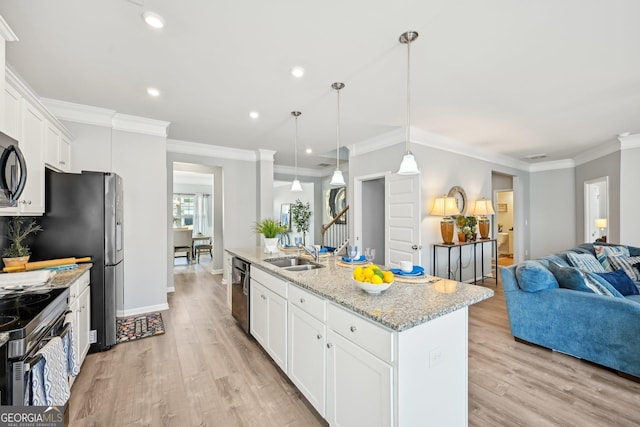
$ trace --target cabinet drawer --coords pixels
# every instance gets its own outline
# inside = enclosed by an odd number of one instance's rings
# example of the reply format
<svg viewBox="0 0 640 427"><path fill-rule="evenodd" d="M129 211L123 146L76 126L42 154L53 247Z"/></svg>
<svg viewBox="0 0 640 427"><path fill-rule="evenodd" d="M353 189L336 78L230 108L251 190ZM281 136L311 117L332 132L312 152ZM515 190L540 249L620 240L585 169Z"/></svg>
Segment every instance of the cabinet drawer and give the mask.
<svg viewBox="0 0 640 427"><path fill-rule="evenodd" d="M380 327L365 319L353 313L347 311L332 304L329 304L327 310L327 323L329 327L341 335L370 352L379 358L389 363L393 363L393 332Z"/></svg>
<svg viewBox="0 0 640 427"><path fill-rule="evenodd" d="M325 301L324 299L293 284L289 284L289 301L317 319L323 322L326 320Z"/></svg>
<svg viewBox="0 0 640 427"><path fill-rule="evenodd" d="M255 268L251 268L250 273L251 278L257 281L270 290L286 299L287 297L287 282L268 273L262 270Z"/></svg>
<svg viewBox="0 0 640 427"><path fill-rule="evenodd" d="M89 271L87 271L84 273L69 286L70 293L69 294L69 301L71 302L75 300L80 294L83 290L85 288L89 285L90 280L90 276Z"/></svg>

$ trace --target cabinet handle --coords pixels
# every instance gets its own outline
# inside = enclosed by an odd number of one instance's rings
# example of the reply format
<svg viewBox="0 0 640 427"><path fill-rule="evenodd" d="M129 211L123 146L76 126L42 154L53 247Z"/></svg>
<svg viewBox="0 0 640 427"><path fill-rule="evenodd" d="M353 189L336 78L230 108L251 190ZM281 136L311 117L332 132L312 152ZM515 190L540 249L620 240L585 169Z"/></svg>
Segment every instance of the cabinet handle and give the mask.
<svg viewBox="0 0 640 427"><path fill-rule="evenodd" d="M305 301L305 299L304 298L300 298L300 303L304 303Z"/></svg>
<svg viewBox="0 0 640 427"><path fill-rule="evenodd" d="M317 338L319 341L322 337L322 335L321 334L317 334Z"/></svg>
<svg viewBox="0 0 640 427"><path fill-rule="evenodd" d="M31 200L21 200L20 203L27 205L31 205L32 204Z"/></svg>
<svg viewBox="0 0 640 427"><path fill-rule="evenodd" d="M264 300L266 300L266 296L262 294L261 293L261 298Z"/></svg>
<svg viewBox="0 0 640 427"><path fill-rule="evenodd" d="M351 326L350 329L351 332L356 332L357 330L356 326Z"/></svg>
<svg viewBox="0 0 640 427"><path fill-rule="evenodd" d="M64 165L66 164L66 162L62 160L61 161L60 159L59 164Z"/></svg>
<svg viewBox="0 0 640 427"><path fill-rule="evenodd" d="M326 344L327 348L332 348L333 344L332 343L328 343Z"/></svg>

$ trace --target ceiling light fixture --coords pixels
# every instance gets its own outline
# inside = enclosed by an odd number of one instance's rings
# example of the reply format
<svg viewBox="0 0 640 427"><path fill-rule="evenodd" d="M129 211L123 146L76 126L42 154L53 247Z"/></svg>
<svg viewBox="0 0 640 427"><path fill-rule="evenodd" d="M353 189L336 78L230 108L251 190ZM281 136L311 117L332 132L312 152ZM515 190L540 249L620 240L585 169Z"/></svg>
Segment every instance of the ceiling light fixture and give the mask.
<svg viewBox="0 0 640 427"><path fill-rule="evenodd" d="M251 111L249 114L249 117L253 119L258 119L260 115L259 116L259 112L255 111Z"/></svg>
<svg viewBox="0 0 640 427"><path fill-rule="evenodd" d="M163 17L155 13L150 11L147 11L142 14L143 19L147 25L148 25L153 28L157 29L161 29L165 26L165 21Z"/></svg>
<svg viewBox="0 0 640 427"><path fill-rule="evenodd" d="M305 71L303 67L299 66L293 66L290 71L291 75L297 78L301 78L304 74Z"/></svg>
<svg viewBox="0 0 640 427"><path fill-rule="evenodd" d="M307 148L306 151L307 154L312 154L313 150L311 148Z"/></svg>
<svg viewBox="0 0 640 427"><path fill-rule="evenodd" d="M345 87L344 83L339 82L335 82L330 86L336 90L337 98L337 109L336 142L336 169L333 174L330 185L337 186L346 186L345 181L342 172L339 168L339 161L340 139L340 90Z"/></svg>
<svg viewBox="0 0 640 427"><path fill-rule="evenodd" d="M298 111L294 111L290 113L295 117L295 137L294 144L295 166L295 178L291 186L291 192L299 192L303 191L300 181L298 179L298 167L297 162L298 158L297 151L298 124L298 118L302 113Z"/></svg>
<svg viewBox="0 0 640 427"><path fill-rule="evenodd" d="M407 115L406 138L406 153L403 157L400 167L397 173L400 175L412 175L420 173L415 159L410 150L410 47L411 43L417 39L418 33L414 31L409 31L402 34L399 39L400 43L407 44L407 93L406 97L407 101Z"/></svg>
<svg viewBox="0 0 640 427"><path fill-rule="evenodd" d="M153 97L157 97L160 95L160 91L156 88L151 87L147 88L147 94Z"/></svg>

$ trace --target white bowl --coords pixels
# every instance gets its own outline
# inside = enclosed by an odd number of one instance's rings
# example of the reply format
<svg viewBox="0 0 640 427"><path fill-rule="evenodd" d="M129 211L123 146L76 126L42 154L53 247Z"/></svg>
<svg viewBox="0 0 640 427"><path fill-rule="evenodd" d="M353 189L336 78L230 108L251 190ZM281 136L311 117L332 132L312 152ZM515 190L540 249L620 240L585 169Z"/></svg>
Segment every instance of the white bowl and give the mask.
<svg viewBox="0 0 640 427"><path fill-rule="evenodd" d="M388 289L393 283L393 282L390 283L374 284L366 282L361 282L356 280L352 278L353 282L355 282L358 287L368 293L374 295L379 294L384 291Z"/></svg>

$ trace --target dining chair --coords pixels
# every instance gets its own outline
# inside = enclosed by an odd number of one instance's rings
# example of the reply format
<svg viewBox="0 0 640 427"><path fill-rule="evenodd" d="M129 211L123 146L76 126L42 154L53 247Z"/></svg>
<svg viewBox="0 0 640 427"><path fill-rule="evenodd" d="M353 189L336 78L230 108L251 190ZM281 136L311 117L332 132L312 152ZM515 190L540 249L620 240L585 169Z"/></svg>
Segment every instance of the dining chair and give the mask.
<svg viewBox="0 0 640 427"><path fill-rule="evenodd" d="M189 264L191 262L192 250L192 231L188 229L174 229L173 233L174 241L174 259L180 257L186 256Z"/></svg>
<svg viewBox="0 0 640 427"><path fill-rule="evenodd" d="M209 241L202 241L205 243L199 243L195 245L195 253L197 260L198 264L199 262L199 258L201 253L207 253L207 251L212 259L212 248L211 239L207 240Z"/></svg>

